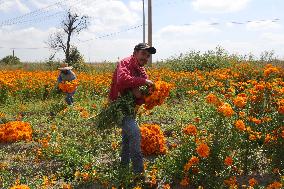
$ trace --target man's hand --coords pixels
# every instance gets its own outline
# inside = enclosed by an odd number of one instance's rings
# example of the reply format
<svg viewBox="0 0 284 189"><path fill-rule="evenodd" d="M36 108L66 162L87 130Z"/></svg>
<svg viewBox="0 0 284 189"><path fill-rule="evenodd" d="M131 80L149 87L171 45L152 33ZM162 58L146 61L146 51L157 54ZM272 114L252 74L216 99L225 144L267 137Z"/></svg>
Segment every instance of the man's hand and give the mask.
<svg viewBox="0 0 284 189"><path fill-rule="evenodd" d="M151 86L155 84L150 80L146 79L146 85Z"/></svg>
<svg viewBox="0 0 284 189"><path fill-rule="evenodd" d="M138 89L140 88L133 88L132 91L133 95L137 98L142 98L142 94L140 90Z"/></svg>

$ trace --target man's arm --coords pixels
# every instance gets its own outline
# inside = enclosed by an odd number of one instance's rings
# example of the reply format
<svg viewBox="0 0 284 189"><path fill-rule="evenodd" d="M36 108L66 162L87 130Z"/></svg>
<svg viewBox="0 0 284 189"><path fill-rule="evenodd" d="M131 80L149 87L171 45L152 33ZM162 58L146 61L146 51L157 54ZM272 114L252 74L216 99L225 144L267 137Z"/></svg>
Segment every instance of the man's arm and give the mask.
<svg viewBox="0 0 284 189"><path fill-rule="evenodd" d="M117 70L117 85L119 85L124 89L129 88L133 88L141 86L146 84L146 79L141 77L139 77L131 76L130 73L129 66L128 68L127 62L123 61L119 63Z"/></svg>

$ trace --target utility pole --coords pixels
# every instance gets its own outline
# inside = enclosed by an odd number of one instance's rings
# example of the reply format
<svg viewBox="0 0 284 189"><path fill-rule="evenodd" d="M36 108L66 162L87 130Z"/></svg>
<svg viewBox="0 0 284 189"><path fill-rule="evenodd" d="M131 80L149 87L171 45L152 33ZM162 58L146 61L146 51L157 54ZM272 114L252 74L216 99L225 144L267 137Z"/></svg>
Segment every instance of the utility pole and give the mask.
<svg viewBox="0 0 284 189"><path fill-rule="evenodd" d="M148 43L151 47L152 45L152 1L150 0L148 0ZM149 59L149 65L152 66L152 54Z"/></svg>
<svg viewBox="0 0 284 189"><path fill-rule="evenodd" d="M143 43L145 43L145 8L144 4L145 4L144 0L142 0L143 6Z"/></svg>

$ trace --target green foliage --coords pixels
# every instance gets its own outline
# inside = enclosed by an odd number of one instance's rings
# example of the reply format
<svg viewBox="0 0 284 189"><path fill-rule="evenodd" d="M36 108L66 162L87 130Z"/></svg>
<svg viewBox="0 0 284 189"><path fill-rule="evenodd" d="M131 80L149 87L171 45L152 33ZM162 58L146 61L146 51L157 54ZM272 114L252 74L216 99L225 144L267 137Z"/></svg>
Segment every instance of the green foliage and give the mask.
<svg viewBox="0 0 284 189"><path fill-rule="evenodd" d="M219 47L218 47L214 50L216 51L211 50L204 53L203 54L199 51L191 51L185 54L181 54L180 56L171 58L165 61L166 64L169 65L172 70L181 71L193 71L197 69L200 70L215 70L213 69L228 67L229 65L229 57L225 50Z"/></svg>
<svg viewBox="0 0 284 189"><path fill-rule="evenodd" d="M0 61L1 64L10 65L14 65L21 64L21 62L19 58L15 56L10 55L5 57Z"/></svg>
<svg viewBox="0 0 284 189"><path fill-rule="evenodd" d="M100 129L104 129L111 128L115 126L120 126L122 123L124 117L127 116L135 116L135 106L134 97L132 93L131 92L127 92L126 94L120 97L116 100L114 102L110 102L104 109L103 107L101 111L95 118L96 127Z"/></svg>
<svg viewBox="0 0 284 189"><path fill-rule="evenodd" d="M74 67L75 69L80 70L84 70L85 66L86 67L84 59L80 52L77 48L78 47L71 47L70 51L69 60L69 65Z"/></svg>

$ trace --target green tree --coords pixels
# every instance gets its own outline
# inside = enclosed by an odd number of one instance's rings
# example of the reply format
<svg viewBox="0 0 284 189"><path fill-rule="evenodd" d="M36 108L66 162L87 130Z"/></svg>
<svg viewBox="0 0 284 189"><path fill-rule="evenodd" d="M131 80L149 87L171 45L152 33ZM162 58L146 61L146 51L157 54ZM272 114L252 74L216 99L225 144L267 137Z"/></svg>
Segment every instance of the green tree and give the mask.
<svg viewBox="0 0 284 189"><path fill-rule="evenodd" d="M21 64L21 62L19 58L15 56L10 55L5 57L0 61L1 64L11 65L14 65Z"/></svg>
<svg viewBox="0 0 284 189"><path fill-rule="evenodd" d="M71 37L75 35L73 34L78 34L83 30L87 28L88 22L88 17L83 15L84 16L80 16L76 13L73 13L69 10L66 17L62 22L62 30L56 33L50 35L49 40L48 42L47 42L51 49L58 51L62 50L64 52L65 56L65 60L68 64L73 66L70 58L71 56L71 48L72 50L71 41Z"/></svg>

